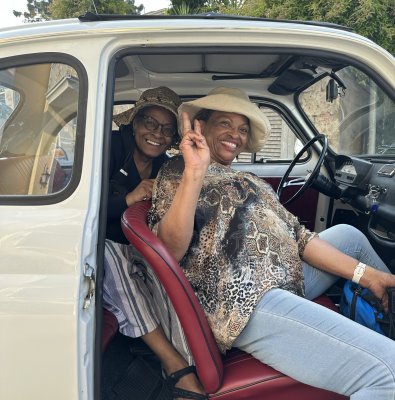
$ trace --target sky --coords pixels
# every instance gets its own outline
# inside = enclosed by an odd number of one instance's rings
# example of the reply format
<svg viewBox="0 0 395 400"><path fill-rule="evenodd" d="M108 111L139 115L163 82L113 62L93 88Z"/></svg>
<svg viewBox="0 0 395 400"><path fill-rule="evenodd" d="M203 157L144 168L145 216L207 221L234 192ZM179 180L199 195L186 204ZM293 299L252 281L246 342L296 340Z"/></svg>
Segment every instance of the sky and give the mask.
<svg viewBox="0 0 395 400"><path fill-rule="evenodd" d="M13 10L15 10L23 12L27 11L26 4L27 6L27 0L0 0L0 28L13 25L17 25L23 23L23 17L17 18L13 15ZM170 0L135 0L135 5L143 4L145 8L145 12L155 11L159 9L168 7L170 4Z"/></svg>

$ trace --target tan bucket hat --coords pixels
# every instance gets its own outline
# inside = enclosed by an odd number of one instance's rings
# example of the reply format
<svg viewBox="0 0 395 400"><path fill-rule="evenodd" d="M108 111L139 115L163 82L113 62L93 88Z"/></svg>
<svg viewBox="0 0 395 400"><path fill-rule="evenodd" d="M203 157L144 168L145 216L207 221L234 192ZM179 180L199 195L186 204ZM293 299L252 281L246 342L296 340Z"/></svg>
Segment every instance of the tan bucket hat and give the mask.
<svg viewBox="0 0 395 400"><path fill-rule="evenodd" d="M180 98L174 91L167 87L162 86L160 87L154 88L146 90L143 92L133 108L129 109L114 116L113 115L113 120L118 126L122 125L126 125L130 123L134 118L139 111L147 107L153 106L157 106L165 108L177 117L177 110L181 102Z"/></svg>
<svg viewBox="0 0 395 400"><path fill-rule="evenodd" d="M181 116L184 111L188 113L191 121L193 121L198 112L204 109L235 113L246 116L249 120L251 132L247 142L246 149L247 152L256 152L261 149L270 132L270 124L267 118L256 104L252 103L246 93L240 89L225 87L216 87L205 96L195 100L182 103L178 110L179 116L180 136L182 136L182 120Z"/></svg>

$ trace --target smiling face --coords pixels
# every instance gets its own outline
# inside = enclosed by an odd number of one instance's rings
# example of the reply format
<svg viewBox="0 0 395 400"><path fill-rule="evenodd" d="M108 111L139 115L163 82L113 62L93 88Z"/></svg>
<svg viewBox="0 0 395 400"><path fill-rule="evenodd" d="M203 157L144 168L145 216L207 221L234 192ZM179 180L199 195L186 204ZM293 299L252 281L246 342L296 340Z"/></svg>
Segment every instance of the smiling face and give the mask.
<svg viewBox="0 0 395 400"><path fill-rule="evenodd" d="M206 121L201 121L202 125L202 132L205 137L210 150L212 160L225 165L230 165L235 158L245 149L250 131L249 121L248 118L242 115L234 113L218 111L213 111Z"/></svg>
<svg viewBox="0 0 395 400"><path fill-rule="evenodd" d="M177 124L175 116L170 111L158 106L151 106L143 109L136 116L133 121L133 129L136 146L134 156L149 158L156 158L167 150L171 144L173 138L162 133L163 131L168 132L172 126L177 133Z"/></svg>

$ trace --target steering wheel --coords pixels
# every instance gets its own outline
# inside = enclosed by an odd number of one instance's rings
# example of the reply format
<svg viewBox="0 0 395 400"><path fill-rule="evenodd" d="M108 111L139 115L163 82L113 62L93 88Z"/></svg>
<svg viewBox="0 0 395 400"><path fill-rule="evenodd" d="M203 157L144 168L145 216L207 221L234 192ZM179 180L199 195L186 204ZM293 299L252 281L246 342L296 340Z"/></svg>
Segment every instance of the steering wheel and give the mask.
<svg viewBox="0 0 395 400"><path fill-rule="evenodd" d="M328 141L326 135L319 134L308 141L305 145L299 152L289 166L287 170L283 176L277 189L277 196L280 202L283 190L287 187L294 186L301 186L294 195L281 204L285 205L294 201L302 195L311 185L318 174L321 166L323 163L328 147ZM310 148L316 141L320 141L322 145L322 149L317 162L312 172L308 174L304 177L300 177L287 181L290 174L294 167L306 150Z"/></svg>

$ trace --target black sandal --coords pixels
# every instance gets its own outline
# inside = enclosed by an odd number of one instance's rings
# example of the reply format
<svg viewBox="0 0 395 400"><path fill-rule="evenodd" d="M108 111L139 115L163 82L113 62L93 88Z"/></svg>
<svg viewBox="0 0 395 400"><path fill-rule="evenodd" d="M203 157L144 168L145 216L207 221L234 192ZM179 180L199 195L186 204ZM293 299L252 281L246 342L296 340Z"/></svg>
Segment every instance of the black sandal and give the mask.
<svg viewBox="0 0 395 400"><path fill-rule="evenodd" d="M208 396L196 392L174 387L177 383L182 377L191 373L196 373L196 369L194 365L192 365L179 370L171 374L166 377L166 383L171 391L173 395L173 399L181 398L197 400L209 400Z"/></svg>

